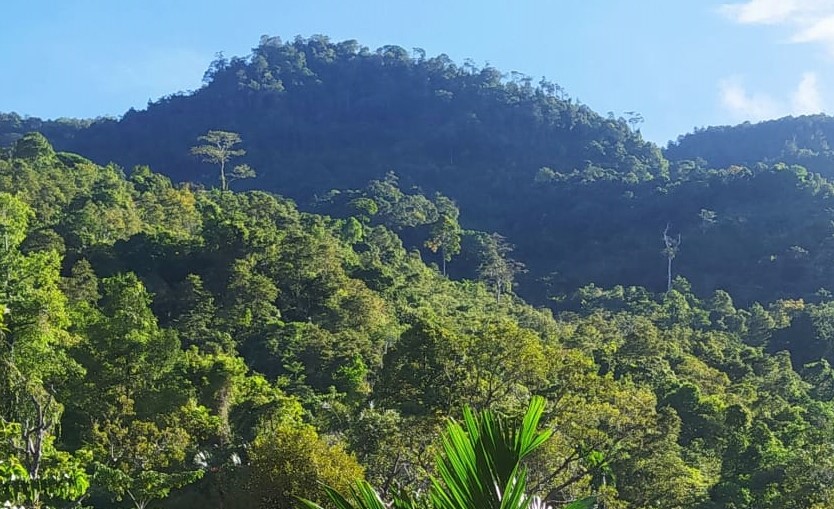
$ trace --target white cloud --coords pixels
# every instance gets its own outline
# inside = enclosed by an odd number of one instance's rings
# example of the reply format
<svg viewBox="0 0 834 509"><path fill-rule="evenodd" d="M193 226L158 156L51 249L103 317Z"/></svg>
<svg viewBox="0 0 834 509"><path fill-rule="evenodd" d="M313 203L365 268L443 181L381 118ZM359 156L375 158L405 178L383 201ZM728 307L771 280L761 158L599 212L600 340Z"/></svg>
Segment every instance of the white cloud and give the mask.
<svg viewBox="0 0 834 509"><path fill-rule="evenodd" d="M720 11L730 18L740 23L749 24L774 24L783 22L789 19L791 15L797 12L800 2L788 0L752 0L741 4L725 4L720 7Z"/></svg>
<svg viewBox="0 0 834 509"><path fill-rule="evenodd" d="M819 43L825 46L830 53L834 56L834 1L830 0L749 0L741 3L722 4L719 8L719 12L737 23L744 24L764 24L787 27L792 33L789 41L795 43Z"/></svg>
<svg viewBox="0 0 834 509"><path fill-rule="evenodd" d="M791 114L798 115L819 113L824 110L822 98L820 93L817 75L811 71L804 73L800 82L793 94L791 100Z"/></svg>
<svg viewBox="0 0 834 509"><path fill-rule="evenodd" d="M787 42L798 44L816 44L826 49L834 57L834 0L737 0L719 6L719 12L734 22L744 25L767 25L778 27L788 33ZM788 115L799 115L819 113L826 110L819 78L816 72L804 72L794 90L774 93L765 93L749 90L738 76L723 80L719 84L720 100L723 107L736 121L747 120L756 121Z"/></svg>
<svg viewBox="0 0 834 509"><path fill-rule="evenodd" d="M818 113L824 111L824 104L821 96L818 78L814 72L805 72L796 88L788 97L783 100L775 98L766 93L752 92L747 89L739 77L733 77L722 80L719 84L719 97L722 105L735 121L758 121L790 115L800 115Z"/></svg>
<svg viewBox="0 0 834 509"><path fill-rule="evenodd" d="M829 43L834 41L834 15L830 15L816 21L805 24L795 33L791 40L798 43L819 42L825 42Z"/></svg>
<svg viewBox="0 0 834 509"><path fill-rule="evenodd" d="M736 120L745 120L756 121L774 117L778 115L779 108L777 102L765 94L752 94L747 91L739 78L735 77L723 80L719 84L720 96L721 102L725 109L734 116Z"/></svg>

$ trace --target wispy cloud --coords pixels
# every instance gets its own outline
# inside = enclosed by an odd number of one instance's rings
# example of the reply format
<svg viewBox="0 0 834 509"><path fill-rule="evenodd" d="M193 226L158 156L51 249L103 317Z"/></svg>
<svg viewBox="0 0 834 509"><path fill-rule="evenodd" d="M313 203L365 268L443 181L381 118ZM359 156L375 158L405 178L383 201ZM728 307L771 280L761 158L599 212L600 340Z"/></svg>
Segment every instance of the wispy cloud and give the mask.
<svg viewBox="0 0 834 509"><path fill-rule="evenodd" d="M719 7L719 11L728 18L740 24L759 24L783 26L791 30L792 34L788 40L794 43L818 43L823 45L830 53L834 54L834 2L830 0L749 0L745 2L724 4Z"/></svg>
<svg viewBox="0 0 834 509"><path fill-rule="evenodd" d="M791 109L790 113L795 115L819 113L824 110L823 101L820 92L817 75L812 72L806 72L803 75L799 84L791 97Z"/></svg>
<svg viewBox="0 0 834 509"><path fill-rule="evenodd" d="M798 115L818 113L824 110L824 104L820 92L819 81L815 72L805 72L796 88L784 99L775 98L769 94L749 91L740 77L733 77L722 80L719 84L719 96L722 107L737 121L757 121L775 118L787 115Z"/></svg>
<svg viewBox="0 0 834 509"><path fill-rule="evenodd" d="M834 20L834 15L821 18L816 21L805 24L795 33L791 40L792 42L803 43L820 42L829 45L829 49L834 49Z"/></svg>
<svg viewBox="0 0 834 509"><path fill-rule="evenodd" d="M778 116L779 107L776 101L766 94L751 94L745 87L739 77L724 79L719 84L720 99L723 107L738 120L746 120L757 121Z"/></svg>
<svg viewBox="0 0 834 509"><path fill-rule="evenodd" d="M796 14L799 9L799 1L785 0L751 0L745 3L735 4L725 4L720 7L720 11L728 17L740 23L749 24L776 24L784 22L790 19L792 15Z"/></svg>

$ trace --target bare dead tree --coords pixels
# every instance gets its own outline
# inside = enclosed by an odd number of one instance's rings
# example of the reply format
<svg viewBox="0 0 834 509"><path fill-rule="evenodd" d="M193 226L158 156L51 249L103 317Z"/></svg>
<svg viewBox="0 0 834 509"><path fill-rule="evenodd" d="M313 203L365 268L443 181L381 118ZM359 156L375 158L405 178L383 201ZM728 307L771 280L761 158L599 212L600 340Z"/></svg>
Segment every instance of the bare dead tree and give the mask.
<svg viewBox="0 0 834 509"><path fill-rule="evenodd" d="M21 431L26 462L30 476L35 480L39 477L45 442L48 436L57 424L57 413L55 409L57 403L53 395L47 391L44 402L31 393L30 397L34 411L32 415L24 421Z"/></svg>
<svg viewBox="0 0 834 509"><path fill-rule="evenodd" d="M676 238L669 235L670 226L668 222L664 231L663 229L662 237L665 247L662 252L667 259L667 294L672 288L672 262L678 253L681 242L681 237L679 233Z"/></svg>

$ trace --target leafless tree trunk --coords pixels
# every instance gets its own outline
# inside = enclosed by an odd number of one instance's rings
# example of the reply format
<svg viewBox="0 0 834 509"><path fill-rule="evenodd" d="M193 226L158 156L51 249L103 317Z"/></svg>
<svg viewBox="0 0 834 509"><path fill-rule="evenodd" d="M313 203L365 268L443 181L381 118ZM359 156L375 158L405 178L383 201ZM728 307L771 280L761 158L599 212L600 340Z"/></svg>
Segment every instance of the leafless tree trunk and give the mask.
<svg viewBox="0 0 834 509"><path fill-rule="evenodd" d="M678 253L681 242L681 237L679 233L676 238L669 235L670 226L668 222L662 234L662 237L665 247L662 252L667 258L667 293L671 291L672 287L672 262Z"/></svg>

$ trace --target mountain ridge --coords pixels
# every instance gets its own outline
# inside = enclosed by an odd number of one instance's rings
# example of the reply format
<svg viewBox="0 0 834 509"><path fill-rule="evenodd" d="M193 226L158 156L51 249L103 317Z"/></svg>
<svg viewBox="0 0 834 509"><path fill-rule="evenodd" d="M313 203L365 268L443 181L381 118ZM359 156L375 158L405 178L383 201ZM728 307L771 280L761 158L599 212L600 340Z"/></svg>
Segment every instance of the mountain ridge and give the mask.
<svg viewBox="0 0 834 509"><path fill-rule="evenodd" d="M45 122L11 115L0 116L0 142L8 142L26 129L40 128L58 149L79 152L102 164L113 160L125 168L146 164L176 180L215 184L212 169L189 154L189 149L207 130L224 129L239 133L258 177L235 185L278 192L296 200L304 209L337 214L349 213L342 205L322 203L333 191L354 192L394 171L401 189L431 197L439 193L455 201L463 229L499 233L515 246L515 257L527 265L528 272L517 274L520 293L537 304L553 302L590 283L637 285L659 290L666 286L660 234L667 224L684 239L672 269L689 279L701 295L724 288L743 303L812 296L822 288L834 288L834 275L820 269L831 258L823 225L829 220L826 180L788 164L783 174L780 159L733 142L728 145L745 150L746 171L697 157L692 133L662 151L634 130L640 119L605 117L567 97L558 85L521 76L510 79L493 67L459 66L444 55L432 57L391 45L372 51L353 41L332 42L322 35L285 42L265 36L247 58L218 58L208 69L202 89L159 99L141 111L130 110L118 120ZM453 277L478 278L479 262L465 250L448 268ZM763 189L777 200L783 188L789 197L783 208L765 211L752 190ZM408 226L389 224L410 240L409 247L424 250L425 233L409 234L409 228L429 228L407 220ZM768 230L757 217L794 225L795 233ZM828 152L816 153L817 169L824 170ZM806 210L810 219L802 224L792 211ZM734 237L747 239L734 247L726 239ZM800 138L795 154L808 154ZM727 267L750 267L744 275ZM730 192L740 195L740 203L729 199ZM802 123L828 117L803 117ZM764 281L750 284L759 273Z"/></svg>

